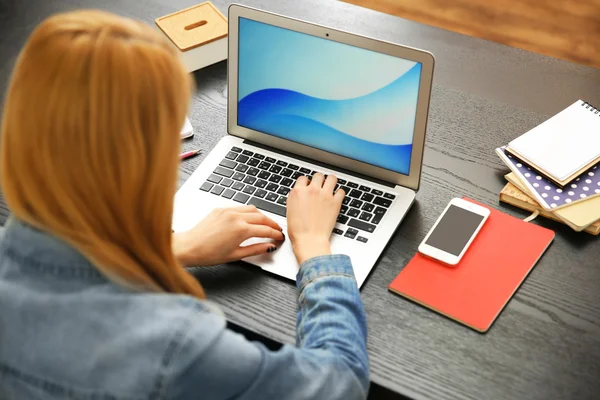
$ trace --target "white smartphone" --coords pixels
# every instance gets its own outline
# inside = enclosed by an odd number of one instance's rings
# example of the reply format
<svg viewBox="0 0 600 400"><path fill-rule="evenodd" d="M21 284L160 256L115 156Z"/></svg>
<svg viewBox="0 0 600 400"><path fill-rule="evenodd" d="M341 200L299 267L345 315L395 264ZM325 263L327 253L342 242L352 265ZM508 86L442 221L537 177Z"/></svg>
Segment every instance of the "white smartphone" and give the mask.
<svg viewBox="0 0 600 400"><path fill-rule="evenodd" d="M448 265L457 265L462 258L489 216L490 212L487 208L478 205L459 198L454 198L450 202L427 235L419 246L418 251L422 254L437 260Z"/></svg>

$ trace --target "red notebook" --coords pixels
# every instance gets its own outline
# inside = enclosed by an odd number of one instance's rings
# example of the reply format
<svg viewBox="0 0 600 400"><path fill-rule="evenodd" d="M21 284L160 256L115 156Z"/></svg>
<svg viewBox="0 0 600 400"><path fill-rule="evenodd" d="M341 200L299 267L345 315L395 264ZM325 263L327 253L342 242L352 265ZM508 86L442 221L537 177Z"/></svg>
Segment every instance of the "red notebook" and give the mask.
<svg viewBox="0 0 600 400"><path fill-rule="evenodd" d="M489 207L491 213L481 230L457 266L447 266L417 253L387 288L392 291L480 332L486 332L553 240L555 232L521 220ZM464 199L479 204L472 199Z"/></svg>

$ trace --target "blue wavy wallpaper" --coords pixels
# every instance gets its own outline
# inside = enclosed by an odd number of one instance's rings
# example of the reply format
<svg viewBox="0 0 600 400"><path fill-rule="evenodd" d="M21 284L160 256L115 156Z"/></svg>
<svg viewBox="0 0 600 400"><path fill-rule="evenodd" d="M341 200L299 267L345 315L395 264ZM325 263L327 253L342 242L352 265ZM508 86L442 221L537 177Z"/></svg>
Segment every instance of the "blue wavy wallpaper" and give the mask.
<svg viewBox="0 0 600 400"><path fill-rule="evenodd" d="M421 68L421 64L241 18L240 22L238 84L238 125L242 126L408 175L409 170Z"/></svg>

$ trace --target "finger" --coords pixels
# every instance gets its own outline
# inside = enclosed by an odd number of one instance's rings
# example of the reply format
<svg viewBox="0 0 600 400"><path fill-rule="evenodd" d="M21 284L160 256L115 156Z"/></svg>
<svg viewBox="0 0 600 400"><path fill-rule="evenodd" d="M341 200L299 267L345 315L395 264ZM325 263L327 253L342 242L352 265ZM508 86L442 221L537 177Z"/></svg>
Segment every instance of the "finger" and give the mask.
<svg viewBox="0 0 600 400"><path fill-rule="evenodd" d="M313 177L311 181L311 185L315 185L320 188L323 186L324 179L324 175L321 173L316 173Z"/></svg>
<svg viewBox="0 0 600 400"><path fill-rule="evenodd" d="M281 231L282 229L280 225L270 218L260 212L254 213L246 213L242 215L242 219L248 223L248 224L268 226L274 229Z"/></svg>
<svg viewBox="0 0 600 400"><path fill-rule="evenodd" d="M334 195L334 199L339 206L341 207L343 200L346 195L343 189L342 190L341 188L337 190Z"/></svg>
<svg viewBox="0 0 600 400"><path fill-rule="evenodd" d="M281 230L272 228L273 227L262 225L248 225L247 238L267 238L276 240L281 241L285 240L285 236Z"/></svg>
<svg viewBox="0 0 600 400"><path fill-rule="evenodd" d="M241 213L248 213L257 212L258 210L256 206L252 205L243 205L245 206L234 207L230 208L230 210Z"/></svg>
<svg viewBox="0 0 600 400"><path fill-rule="evenodd" d="M244 258L273 252L277 249L276 245L272 243L259 243L251 245L245 246L240 247L233 252L232 257L234 259L239 260Z"/></svg>
<svg viewBox="0 0 600 400"><path fill-rule="evenodd" d="M303 175L304 176L299 177L296 182L294 186L294 188L297 187L303 187L308 185L309 183L309 181L307 177Z"/></svg>
<svg viewBox="0 0 600 400"><path fill-rule="evenodd" d="M328 193L333 193L336 185L337 183L337 177L333 175L329 175L325 181L323 185L323 187L326 191Z"/></svg>

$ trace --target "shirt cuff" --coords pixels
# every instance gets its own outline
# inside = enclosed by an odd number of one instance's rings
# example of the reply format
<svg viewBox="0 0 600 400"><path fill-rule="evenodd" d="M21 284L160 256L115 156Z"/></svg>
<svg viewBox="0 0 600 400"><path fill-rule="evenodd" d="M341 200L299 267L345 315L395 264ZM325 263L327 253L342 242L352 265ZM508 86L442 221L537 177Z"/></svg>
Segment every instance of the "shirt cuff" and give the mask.
<svg viewBox="0 0 600 400"><path fill-rule="evenodd" d="M297 288L302 288L312 281L325 276L347 276L354 279L354 274L350 258L346 255L337 254L335 255L327 255L314 257L306 261L302 264L296 277L296 282Z"/></svg>

